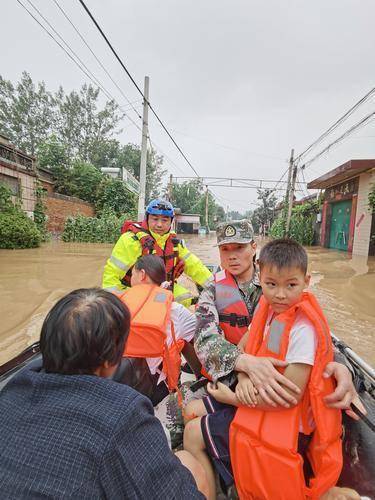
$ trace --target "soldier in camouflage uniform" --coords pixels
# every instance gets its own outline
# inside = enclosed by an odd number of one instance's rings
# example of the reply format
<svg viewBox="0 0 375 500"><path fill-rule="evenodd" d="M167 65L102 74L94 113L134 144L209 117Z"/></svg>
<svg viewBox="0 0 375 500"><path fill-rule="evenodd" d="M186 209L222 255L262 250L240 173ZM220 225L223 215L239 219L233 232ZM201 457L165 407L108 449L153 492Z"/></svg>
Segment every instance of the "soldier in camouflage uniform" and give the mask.
<svg viewBox="0 0 375 500"><path fill-rule="evenodd" d="M215 285L212 281L201 294L196 311L197 321L195 340L195 347L198 357L211 378L215 381L219 380L230 386L235 378L234 370L247 372L265 400L282 404L290 402L295 398L280 385L280 380L293 391L296 387L288 381L278 372L274 368L266 358L256 358L251 363L249 355L243 354L240 348L226 340L220 327L218 313L215 302ZM240 221L232 221L219 225L217 229L217 237L222 267L231 273L236 279L241 294L251 317L262 293L255 264L255 256L256 246L253 239L253 230L251 224L245 220ZM155 413L162 423L172 448L178 447L182 442L184 428L181 408L178 406L176 394L172 394L155 408ZM348 369L339 363L333 362L329 368L337 382L337 387L331 398L329 405L338 408L347 408L350 401L358 399ZM204 387L193 393L190 389L191 382L186 382L182 387L184 404L194 398L201 398L207 394ZM245 266L239 266L235 259L230 258L228 248L231 244L245 248ZM365 408L360 405L365 413Z"/></svg>
<svg viewBox="0 0 375 500"><path fill-rule="evenodd" d="M212 280L201 294L196 311L197 323L195 339L195 348L202 364L213 380L222 379L227 376L226 380L229 385L234 378L234 366L238 357L242 352L237 346L227 341L224 336L219 325L219 319L215 301L215 284ZM220 251L221 261L221 266L236 276L239 289L251 317L261 295L261 289L257 272L255 266L255 259L256 245L253 238L253 228L248 220L232 221L219 225L217 229L217 240ZM184 424L181 410L178 405L176 395L172 394L158 405L155 409L155 413L162 422L172 449L182 442ZM233 245L240 246L243 251L242 265L238 267L230 257L227 263L226 251L226 245ZM190 389L191 382L187 382L182 385L184 405L193 398L202 398L206 393L205 387L193 392Z"/></svg>
<svg viewBox="0 0 375 500"><path fill-rule="evenodd" d="M230 221L219 225L216 230L222 268L227 270L235 277L239 290L251 317L262 293L255 264L256 245L254 241L254 232L250 222L246 220ZM219 325L219 317L215 300L215 284L213 280L201 294L196 311L197 321L195 339L195 349L202 364L209 375L215 381L233 373L234 367L238 357L242 352L240 348L226 340ZM233 248L237 252L237 256L232 252Z"/></svg>

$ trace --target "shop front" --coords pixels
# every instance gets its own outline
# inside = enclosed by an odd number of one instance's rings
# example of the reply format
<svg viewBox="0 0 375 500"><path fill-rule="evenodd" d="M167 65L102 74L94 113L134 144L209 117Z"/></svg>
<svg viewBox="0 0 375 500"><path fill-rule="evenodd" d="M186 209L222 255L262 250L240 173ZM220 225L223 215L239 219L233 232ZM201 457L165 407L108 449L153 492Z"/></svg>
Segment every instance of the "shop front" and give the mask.
<svg viewBox="0 0 375 500"><path fill-rule="evenodd" d="M372 255L374 251L373 239L374 217L368 206L368 195L372 185L375 181L375 160L351 160L322 176L310 182L307 187L311 189L319 189L324 190L321 222L320 245L330 248L350 252L357 255Z"/></svg>

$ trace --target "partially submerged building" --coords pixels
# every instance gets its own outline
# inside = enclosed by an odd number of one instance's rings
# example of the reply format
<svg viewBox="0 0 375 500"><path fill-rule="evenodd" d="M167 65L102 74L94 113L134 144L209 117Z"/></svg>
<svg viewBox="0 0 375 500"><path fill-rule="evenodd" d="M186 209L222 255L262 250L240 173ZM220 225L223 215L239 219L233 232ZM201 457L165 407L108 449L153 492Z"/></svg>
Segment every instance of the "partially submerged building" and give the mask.
<svg viewBox="0 0 375 500"><path fill-rule="evenodd" d="M307 188L324 190L321 223L320 244L325 247L351 252L355 255L375 255L375 217L368 205L368 197L372 186L375 182L375 159L366 159L362 160L350 160L320 177L308 183Z"/></svg>
<svg viewBox="0 0 375 500"><path fill-rule="evenodd" d="M175 229L177 233L184 233L197 234L200 227L200 214L187 214L179 213L177 208L175 219Z"/></svg>

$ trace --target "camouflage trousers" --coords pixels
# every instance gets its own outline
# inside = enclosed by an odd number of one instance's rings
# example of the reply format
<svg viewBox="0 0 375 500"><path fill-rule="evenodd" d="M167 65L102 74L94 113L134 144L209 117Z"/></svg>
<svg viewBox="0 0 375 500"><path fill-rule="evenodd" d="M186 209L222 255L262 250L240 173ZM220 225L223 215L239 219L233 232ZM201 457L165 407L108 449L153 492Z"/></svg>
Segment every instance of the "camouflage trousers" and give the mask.
<svg viewBox="0 0 375 500"><path fill-rule="evenodd" d="M178 402L178 395L174 393L168 396L154 408L155 415L161 423L167 437L170 448L176 451L182 447L183 442L184 422L182 413L182 409ZM208 394L205 387L194 392L190 390L190 386L194 382L190 380L181 384L180 388L183 400L183 406L193 399L201 399ZM215 474L217 486L217 500L239 500L235 486L229 487L228 491L224 494L220 487L219 476Z"/></svg>
<svg viewBox="0 0 375 500"><path fill-rule="evenodd" d="M170 448L174 450L180 448L183 442L184 422L181 405L179 405L177 393L172 393L162 400L154 409L155 415L161 423L167 437ZM181 384L180 389L182 396L184 406L190 401L194 399L200 399L207 395L205 388L200 389L195 392L191 392L190 387L193 381L186 381Z"/></svg>

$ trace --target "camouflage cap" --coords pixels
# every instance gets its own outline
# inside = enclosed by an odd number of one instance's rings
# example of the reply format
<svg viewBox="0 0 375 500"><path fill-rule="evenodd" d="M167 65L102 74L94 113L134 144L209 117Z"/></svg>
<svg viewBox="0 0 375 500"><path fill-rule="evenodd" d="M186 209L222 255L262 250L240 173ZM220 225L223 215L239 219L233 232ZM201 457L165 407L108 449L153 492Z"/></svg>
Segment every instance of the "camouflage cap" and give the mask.
<svg viewBox="0 0 375 500"><path fill-rule="evenodd" d="M231 243L246 244L251 243L254 239L254 231L252 226L250 222L246 218L241 220L234 220L219 224L216 229L217 241L218 246Z"/></svg>

